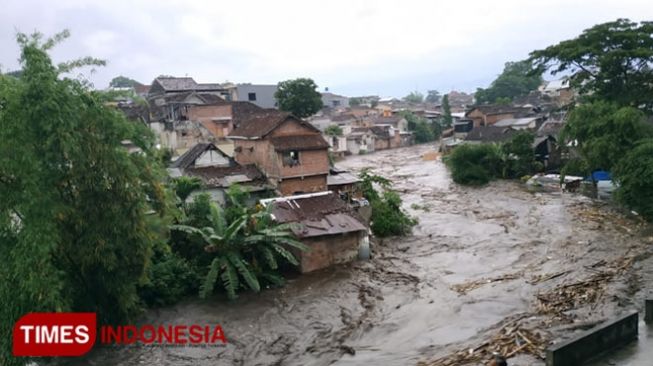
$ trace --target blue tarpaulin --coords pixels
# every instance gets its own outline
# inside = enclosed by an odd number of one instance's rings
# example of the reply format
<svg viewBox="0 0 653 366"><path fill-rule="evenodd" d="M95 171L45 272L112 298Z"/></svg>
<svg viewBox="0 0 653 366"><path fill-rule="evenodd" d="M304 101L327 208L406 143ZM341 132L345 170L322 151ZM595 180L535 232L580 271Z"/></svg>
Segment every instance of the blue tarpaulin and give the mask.
<svg viewBox="0 0 653 366"><path fill-rule="evenodd" d="M609 181L613 179L611 179L611 175L608 171L597 170L592 173L591 176L587 177L586 180L595 181Z"/></svg>

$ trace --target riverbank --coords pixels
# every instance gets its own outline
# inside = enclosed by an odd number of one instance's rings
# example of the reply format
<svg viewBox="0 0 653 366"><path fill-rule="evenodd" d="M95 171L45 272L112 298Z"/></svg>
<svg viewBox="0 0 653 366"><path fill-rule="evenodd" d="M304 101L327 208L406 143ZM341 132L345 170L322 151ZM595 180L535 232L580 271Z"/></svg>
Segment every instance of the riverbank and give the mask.
<svg viewBox="0 0 653 366"><path fill-rule="evenodd" d="M643 307L643 287L647 279L653 279L648 249L653 239L644 225L586 197L558 192L530 193L519 182L497 181L480 188L462 187L452 183L447 170L440 160L423 160L422 155L433 150L428 144L346 158L338 166L355 171L368 167L393 181L396 190L401 194L406 210L420 220L410 237L386 239L375 243L371 261L358 262L290 279L285 287L264 291L260 294L243 294L234 303L215 298L204 301L193 299L172 307L149 312L142 321L159 324L220 323L229 343L221 348L159 348L137 347L96 350L84 359L75 360L72 364L111 365L192 365L232 364L237 365L354 365L372 363L388 365L432 364L436 361L484 344L501 332L505 325L518 319L523 327L541 335L542 339L554 341L576 329L582 329L627 309ZM585 280L599 273L610 271L614 268L620 268L594 290L579 294L582 300L563 311L543 311L540 297L553 296L561 286ZM518 352L518 364L543 364L534 354Z"/></svg>

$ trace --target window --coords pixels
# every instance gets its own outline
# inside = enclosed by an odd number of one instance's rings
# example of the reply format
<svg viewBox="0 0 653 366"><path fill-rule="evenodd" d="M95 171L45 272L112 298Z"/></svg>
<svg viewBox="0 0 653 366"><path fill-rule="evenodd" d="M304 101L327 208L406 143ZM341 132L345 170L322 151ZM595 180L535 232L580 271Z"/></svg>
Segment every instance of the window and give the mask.
<svg viewBox="0 0 653 366"><path fill-rule="evenodd" d="M299 155L299 151L295 150L290 150L292 151L284 152L283 155L283 166L291 166L289 167L295 166L300 164Z"/></svg>
<svg viewBox="0 0 653 366"><path fill-rule="evenodd" d="M256 101L256 93L248 93L248 100L251 101Z"/></svg>
<svg viewBox="0 0 653 366"><path fill-rule="evenodd" d="M332 106L335 107L341 106L340 105L340 101L338 100L333 100L332 102Z"/></svg>

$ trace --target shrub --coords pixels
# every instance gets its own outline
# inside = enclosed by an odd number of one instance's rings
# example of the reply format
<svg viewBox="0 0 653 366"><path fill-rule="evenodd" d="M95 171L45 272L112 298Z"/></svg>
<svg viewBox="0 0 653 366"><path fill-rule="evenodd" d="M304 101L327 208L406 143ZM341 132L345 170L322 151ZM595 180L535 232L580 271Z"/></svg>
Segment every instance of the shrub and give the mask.
<svg viewBox="0 0 653 366"><path fill-rule="evenodd" d="M460 184L473 185L484 185L496 177L502 176L503 166L501 149L499 145L489 144L481 144L477 145L469 144L465 144L454 149L447 159L446 162L450 169L453 181Z"/></svg>
<svg viewBox="0 0 653 366"><path fill-rule="evenodd" d="M167 246L156 250L147 271L149 280L140 286L139 290L139 294L142 300L149 306L161 306L174 304L180 300L185 296L197 291L198 276L187 261L171 252Z"/></svg>
<svg viewBox="0 0 653 366"><path fill-rule="evenodd" d="M507 142L502 145L502 149L505 159L505 166L502 172L502 176L506 178L517 178L534 173L538 169L538 164L536 164L533 148L534 135L532 133L525 131L521 131L516 134Z"/></svg>
<svg viewBox="0 0 653 366"><path fill-rule="evenodd" d="M400 197L391 187L391 182L387 179L378 175L370 174L369 170L365 169L358 175L361 179L361 190L364 196L370 203L372 208L371 227L373 233L379 237L408 234L417 221L409 216L401 207L402 202Z"/></svg>
<svg viewBox="0 0 653 366"><path fill-rule="evenodd" d="M380 199L375 200L371 202L372 208L372 216L371 229L376 236L381 237L404 235L410 233L411 229L417 222L416 220L405 213L401 208L401 199L397 193L393 191L385 191Z"/></svg>
<svg viewBox="0 0 653 366"><path fill-rule="evenodd" d="M617 199L627 206L633 209L648 220L653 220L653 138L641 140L629 153L617 163L613 173L616 180L619 184L616 194Z"/></svg>

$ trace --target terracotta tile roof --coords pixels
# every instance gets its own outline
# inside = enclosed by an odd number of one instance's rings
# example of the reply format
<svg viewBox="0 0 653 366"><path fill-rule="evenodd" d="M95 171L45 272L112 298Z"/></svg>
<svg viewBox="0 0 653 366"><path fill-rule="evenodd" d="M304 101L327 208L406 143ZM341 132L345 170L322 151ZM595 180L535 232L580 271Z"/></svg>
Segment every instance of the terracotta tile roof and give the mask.
<svg viewBox="0 0 653 366"><path fill-rule="evenodd" d="M397 125L404 117L400 115L393 115L387 117L381 116L377 116L372 119L372 123L377 124L390 124L396 127Z"/></svg>
<svg viewBox="0 0 653 366"><path fill-rule="evenodd" d="M235 102L230 102L232 107L232 122L234 127L238 127L243 121L250 119L254 116L264 111L264 109L252 103L245 101L233 101Z"/></svg>
<svg viewBox="0 0 653 366"><path fill-rule="evenodd" d="M390 131L390 126L373 126L368 129L377 137L383 139L389 139L391 138Z"/></svg>
<svg viewBox="0 0 653 366"><path fill-rule="evenodd" d="M319 130L310 124L286 112L282 112L275 110L263 110L263 112L254 114L249 118L242 120L239 125L229 135L229 137L254 138L261 138L265 136L281 125L281 124L289 119L294 119L305 126L319 133Z"/></svg>
<svg viewBox="0 0 653 366"><path fill-rule="evenodd" d="M312 134L308 135L293 135L272 137L271 141L276 151L280 151L301 150L317 150L328 149L329 145L322 136L321 134Z"/></svg>

